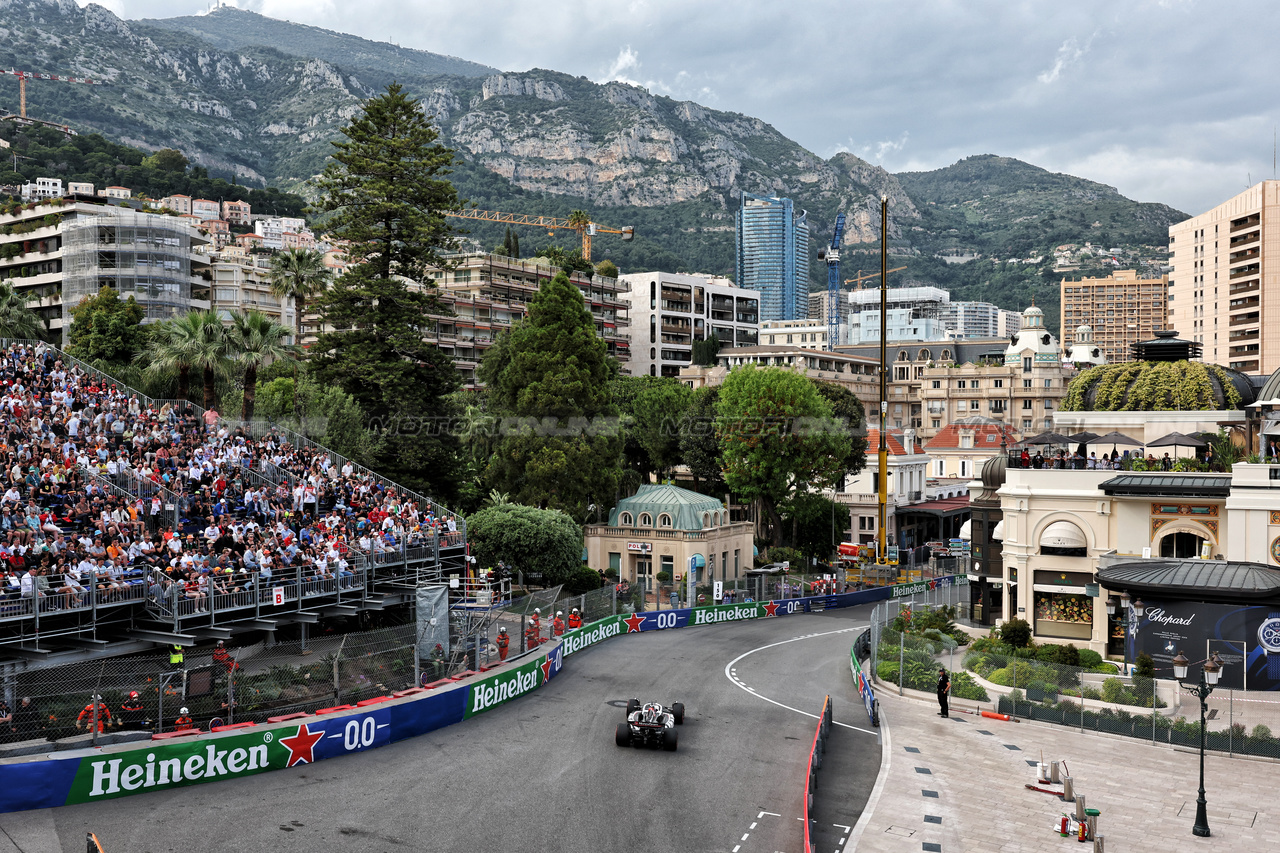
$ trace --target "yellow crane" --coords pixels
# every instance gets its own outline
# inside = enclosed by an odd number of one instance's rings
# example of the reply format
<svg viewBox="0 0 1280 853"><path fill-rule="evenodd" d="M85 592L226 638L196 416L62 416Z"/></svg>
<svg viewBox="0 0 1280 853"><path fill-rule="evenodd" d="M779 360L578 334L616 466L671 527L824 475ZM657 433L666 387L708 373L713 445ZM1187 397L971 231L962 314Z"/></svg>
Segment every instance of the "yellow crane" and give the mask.
<svg viewBox="0 0 1280 853"><path fill-rule="evenodd" d="M36 72L21 71L12 69L6 70L0 68L0 74L18 77L20 92L20 117L27 118L26 101L26 84L28 79L44 80L87 84L94 85L101 85L101 82L85 78L69 77Z"/></svg>
<svg viewBox="0 0 1280 853"><path fill-rule="evenodd" d="M624 241L631 241L634 236L634 227L628 226L618 229L606 227L591 221L583 214L576 212L567 218L516 214L474 209L465 209L460 211L446 212L446 216L465 219L546 228L551 236L558 230L570 230L579 234L582 246L582 256L586 261L591 262L592 238L598 234L619 234Z"/></svg>
<svg viewBox="0 0 1280 853"><path fill-rule="evenodd" d="M854 278L844 280L844 284L856 284L862 281L880 277L880 273L870 273L864 276L859 269L858 275ZM906 269L906 266L902 266L885 271L886 274Z"/></svg>

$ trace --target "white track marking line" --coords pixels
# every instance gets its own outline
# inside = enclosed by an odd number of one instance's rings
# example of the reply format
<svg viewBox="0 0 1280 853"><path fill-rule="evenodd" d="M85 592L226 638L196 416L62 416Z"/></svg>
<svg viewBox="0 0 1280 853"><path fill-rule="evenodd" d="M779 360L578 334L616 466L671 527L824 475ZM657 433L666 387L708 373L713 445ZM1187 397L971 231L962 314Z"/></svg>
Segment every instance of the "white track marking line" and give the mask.
<svg viewBox="0 0 1280 853"><path fill-rule="evenodd" d="M754 696L777 706L813 719L818 719L818 715L807 712L782 703L761 694L755 690L747 686L731 673L738 662L757 652L803 640L836 634L865 630L866 625L802 636L766 645L750 650L731 661L726 665L724 671L727 678L738 687ZM880 736L878 732L832 720L834 724L845 728L875 736Z"/></svg>

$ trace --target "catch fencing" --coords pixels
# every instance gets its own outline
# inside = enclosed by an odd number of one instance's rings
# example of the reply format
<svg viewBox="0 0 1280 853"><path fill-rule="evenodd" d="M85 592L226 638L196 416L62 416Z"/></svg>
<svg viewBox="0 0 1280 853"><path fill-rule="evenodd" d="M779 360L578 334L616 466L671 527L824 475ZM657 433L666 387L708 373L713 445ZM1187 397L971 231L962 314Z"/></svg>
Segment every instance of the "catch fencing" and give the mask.
<svg viewBox="0 0 1280 853"><path fill-rule="evenodd" d="M19 671L9 664L0 674L0 696L15 713L10 724L0 727L0 741L59 740L65 748L95 744L102 735L131 730L154 732L172 731L187 724L207 729L211 725L266 721L268 717L341 705L415 686L419 668L412 624L365 632L314 638L305 642L225 646L225 657L213 646L185 650L181 661L171 661L169 653L130 656ZM130 692L138 692L141 710L133 714L128 709Z"/></svg>
<svg viewBox="0 0 1280 853"><path fill-rule="evenodd" d="M955 587L930 590L913 598L885 602L874 609L871 624L871 671L876 681L899 688L934 692L940 667L950 672L952 701L982 703L1013 717L1057 724L1085 731L1116 734L1166 745L1199 748L1201 739L1200 700L1172 678L1123 673L1120 664L1101 660L1101 656L1047 643L1012 654L1004 646L992 651L984 640L977 649L962 645L942 631L918 630L931 612L956 605ZM1280 699L1269 692L1218 687L1208 698L1205 728L1206 749L1229 753L1280 759ZM1074 655L1081 655L1081 665L1060 662Z"/></svg>

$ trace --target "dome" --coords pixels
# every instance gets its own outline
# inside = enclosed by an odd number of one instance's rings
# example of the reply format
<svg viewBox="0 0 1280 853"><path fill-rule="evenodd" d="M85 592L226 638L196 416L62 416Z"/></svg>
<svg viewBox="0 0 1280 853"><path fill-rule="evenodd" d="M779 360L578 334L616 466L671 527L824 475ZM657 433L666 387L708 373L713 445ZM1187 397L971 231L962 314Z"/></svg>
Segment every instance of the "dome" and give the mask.
<svg viewBox="0 0 1280 853"><path fill-rule="evenodd" d="M1091 327L1087 324L1082 324L1076 328L1075 333L1076 340L1081 342L1091 340L1093 331Z"/></svg>
<svg viewBox="0 0 1280 853"><path fill-rule="evenodd" d="M1055 338L1043 325L1043 310L1033 305L1023 312L1023 327L1011 337L1010 342L1005 351L1005 366L1021 365L1025 357L1031 357L1035 366L1056 366L1060 363L1061 350Z"/></svg>
<svg viewBox="0 0 1280 853"><path fill-rule="evenodd" d="M1068 521L1056 521L1047 526L1041 535L1039 543L1042 549L1046 547L1057 548L1086 548L1087 544L1083 534L1077 526Z"/></svg>
<svg viewBox="0 0 1280 853"><path fill-rule="evenodd" d="M1003 452L985 460L983 464L979 475L984 488L993 491L997 490L1005 484L1006 479L1007 457Z"/></svg>
<svg viewBox="0 0 1280 853"><path fill-rule="evenodd" d="M1034 304L1023 311L1022 315L1024 320L1024 327L1043 327L1044 311Z"/></svg>
<svg viewBox="0 0 1280 853"><path fill-rule="evenodd" d="M652 523L641 527L669 527L676 530L702 530L706 526L715 526L714 520L704 526L703 515L724 512L724 506L719 500L677 486L666 484L645 484L640 486L636 494L620 501L610 514L610 526L634 526L629 523L619 525L621 515L627 514L633 519L639 519L642 514L650 517Z"/></svg>
<svg viewBox="0 0 1280 853"><path fill-rule="evenodd" d="M1240 410L1255 401L1255 392L1247 376L1231 369L1196 361L1137 361L1099 365L1084 371L1071 381L1060 407L1060 411L1179 411Z"/></svg>

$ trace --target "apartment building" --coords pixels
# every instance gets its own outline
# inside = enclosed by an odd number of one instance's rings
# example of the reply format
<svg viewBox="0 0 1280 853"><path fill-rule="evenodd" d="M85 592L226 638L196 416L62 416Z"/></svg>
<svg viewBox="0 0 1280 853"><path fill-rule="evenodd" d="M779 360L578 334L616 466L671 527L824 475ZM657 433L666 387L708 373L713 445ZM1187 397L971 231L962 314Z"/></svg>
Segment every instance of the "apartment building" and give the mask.
<svg viewBox="0 0 1280 853"><path fill-rule="evenodd" d="M760 293L739 288L727 279L700 275L660 272L645 272L620 276L619 281L627 286L620 297L627 302L631 317L640 324L628 364L631 375L678 377L682 368L692 363L692 344L715 335L723 347L755 346L759 341Z"/></svg>
<svg viewBox="0 0 1280 853"><path fill-rule="evenodd" d="M1169 228L1168 326L1202 345L1204 360L1248 373L1270 374L1280 367L1280 181L1267 179L1212 209Z"/></svg>
<svg viewBox="0 0 1280 853"><path fill-rule="evenodd" d="M21 187L21 198L29 200L37 200L55 198L60 198L63 194L63 183L61 179L42 177L38 177L35 182L24 183Z"/></svg>
<svg viewBox="0 0 1280 853"><path fill-rule="evenodd" d="M773 320L801 319L807 314L810 285L810 235L806 211L796 209L791 199L759 196L743 193L736 220L735 282L744 288L758 292L761 300L759 313L762 319Z"/></svg>
<svg viewBox="0 0 1280 853"><path fill-rule="evenodd" d="M190 215L192 212L192 201L191 197L184 194L174 194L163 198L159 200L160 206L180 215Z"/></svg>
<svg viewBox="0 0 1280 853"><path fill-rule="evenodd" d="M306 232L306 223L304 219L293 217L262 217L254 221L255 233L262 238L262 245L267 248L276 249L285 248L285 234L299 235Z"/></svg>
<svg viewBox="0 0 1280 853"><path fill-rule="evenodd" d="M828 349L829 326L824 319L809 319L782 321L766 321L761 324L759 336L761 345L796 345L804 349L813 349L824 350Z"/></svg>
<svg viewBox="0 0 1280 853"><path fill-rule="evenodd" d="M114 287L123 297L132 295L142 304L149 320L164 319L192 308L208 308L208 283L200 274L208 268L208 259L195 251L208 241L193 228L178 218L142 212L133 208L88 201L55 199L30 209L0 214L0 278L33 299L29 306L41 316L51 330L62 331L64 338L71 319L69 309L104 286Z"/></svg>
<svg viewBox="0 0 1280 853"><path fill-rule="evenodd" d="M238 226L247 226L252 222L251 211L251 206L248 202L231 200L221 202L221 217L230 224Z"/></svg>
<svg viewBox="0 0 1280 853"><path fill-rule="evenodd" d="M233 244L209 255L211 283L209 294L211 307L218 311L224 321L229 321L231 312L242 312L255 309L293 331L296 323L294 301L290 298L282 298L272 293L270 279L271 259L269 255L251 253ZM308 331L304 325L304 335Z"/></svg>
<svg viewBox="0 0 1280 853"><path fill-rule="evenodd" d="M544 281L548 281L558 273L559 269L485 252L448 257L453 267L437 273L438 300L446 311L432 316L436 326L428 338L452 356L465 384L470 387L479 387L476 371L481 358L499 334L527 315L529 301ZM569 279L582 292L586 306L594 320L597 334L606 342L609 354L622 362L624 374L630 361L631 342L629 304L625 298L629 283L623 280L574 272Z"/></svg>
<svg viewBox="0 0 1280 853"><path fill-rule="evenodd" d="M879 397L879 363L877 358L840 352L829 352L803 347L797 344L777 345L762 344L757 346L737 347L721 350L713 367L694 365L681 368L679 377L688 387L697 388L722 384L730 371L743 366L782 367L802 373L813 380L830 382L840 385L853 392L860 400L867 411L872 412L877 408Z"/></svg>
<svg viewBox="0 0 1280 853"><path fill-rule="evenodd" d="M1086 325L1090 327L1094 346L1101 350L1107 361L1113 363L1130 361L1132 345L1152 338L1154 332L1168 327L1168 275L1157 278L1141 278L1135 270L1118 270L1109 276L1074 280L1065 278L1061 280L1061 305L1060 340L1068 341L1068 331Z"/></svg>
<svg viewBox="0 0 1280 853"><path fill-rule="evenodd" d="M970 419L959 419L940 430L933 438L924 443L924 452L930 457L929 474L935 478L955 478L970 480L977 477L985 460L1007 452L1007 448L1017 442L1017 433L1013 428L999 421L994 422L981 417Z"/></svg>

